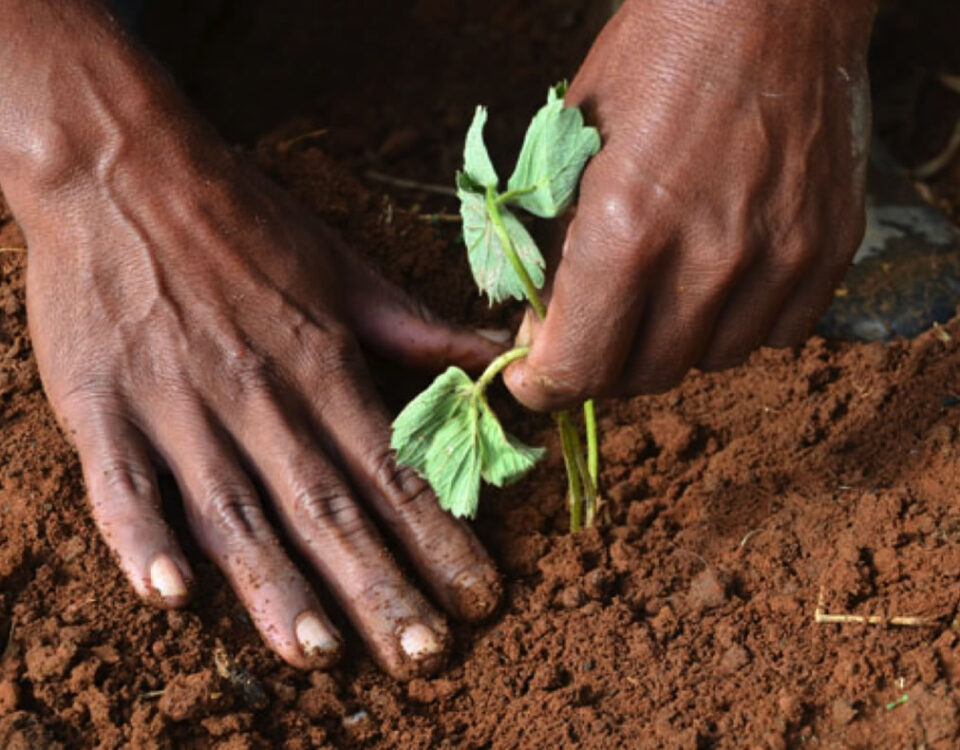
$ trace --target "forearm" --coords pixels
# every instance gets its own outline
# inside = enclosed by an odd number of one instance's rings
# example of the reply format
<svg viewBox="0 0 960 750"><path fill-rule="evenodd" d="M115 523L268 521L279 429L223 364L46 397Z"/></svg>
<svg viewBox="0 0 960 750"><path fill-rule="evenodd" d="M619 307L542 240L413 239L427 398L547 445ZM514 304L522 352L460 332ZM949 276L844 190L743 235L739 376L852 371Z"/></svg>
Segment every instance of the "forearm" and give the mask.
<svg viewBox="0 0 960 750"><path fill-rule="evenodd" d="M667 23L662 34L682 33L690 38L691 55L703 55L703 44L715 44L721 48L726 45L736 46L739 41L749 39L769 55L776 55L780 46L777 37L794 35L800 38L807 37L810 44L821 44L847 48L867 48L879 2L875 0L622 0L621 15L626 23L651 24Z"/></svg>
<svg viewBox="0 0 960 750"><path fill-rule="evenodd" d="M604 30L595 47L606 45L607 39L630 39L655 44L655 52L636 81L631 96L655 97L662 102L670 102L689 87L695 87L708 99L719 92L739 91L744 107L755 97L783 97L805 89L804 81L813 79L834 80L857 91L867 88L866 56L876 9L876 0L627 0ZM591 68L591 77L618 77L621 69L633 69L639 41L618 44L601 71L589 58L584 67ZM573 104L581 104L576 84L567 99Z"/></svg>
<svg viewBox="0 0 960 750"><path fill-rule="evenodd" d="M20 187L27 185L32 193L39 189L56 190L91 176L103 176L133 142L151 143L157 159L182 159L188 167L193 142L209 142L209 133L192 113L164 71L126 35L100 2L93 0L0 0L0 139L0 181L16 214L26 203L19 200Z"/></svg>

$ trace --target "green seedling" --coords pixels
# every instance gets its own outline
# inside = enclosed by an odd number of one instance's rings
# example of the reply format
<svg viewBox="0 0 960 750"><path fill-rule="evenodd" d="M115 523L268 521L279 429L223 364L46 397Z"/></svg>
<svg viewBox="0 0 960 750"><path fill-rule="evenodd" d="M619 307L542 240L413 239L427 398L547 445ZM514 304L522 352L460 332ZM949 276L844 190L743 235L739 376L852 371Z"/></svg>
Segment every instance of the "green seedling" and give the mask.
<svg viewBox="0 0 960 750"><path fill-rule="evenodd" d="M889 711L897 708L908 703L909 699L909 694L904 693L897 699L885 705L885 710Z"/></svg>
<svg viewBox="0 0 960 750"><path fill-rule="evenodd" d="M564 106L565 83L549 89L547 102L530 122L517 163L504 191L500 192L500 180L484 143L483 131L487 118L486 108L478 107L466 138L463 169L456 178L465 241L472 273L480 292L487 295L492 305L512 298L527 301L542 320L547 313L538 290L544 285L544 257L515 211L524 211L545 220L561 215L572 203L586 162L601 148L597 129L585 126L580 110ZM499 487L516 481L529 471L543 455L543 449L528 446L506 433L485 399L487 386L511 363L527 355L529 347L516 347L494 360L476 382L456 366L448 369L402 411L393 424L392 444L400 464L411 467L432 484L442 507L458 517L476 516L481 480ZM587 456L568 412L555 413L569 484L571 531L594 524L597 511L597 432L593 402L583 405L587 437Z"/></svg>

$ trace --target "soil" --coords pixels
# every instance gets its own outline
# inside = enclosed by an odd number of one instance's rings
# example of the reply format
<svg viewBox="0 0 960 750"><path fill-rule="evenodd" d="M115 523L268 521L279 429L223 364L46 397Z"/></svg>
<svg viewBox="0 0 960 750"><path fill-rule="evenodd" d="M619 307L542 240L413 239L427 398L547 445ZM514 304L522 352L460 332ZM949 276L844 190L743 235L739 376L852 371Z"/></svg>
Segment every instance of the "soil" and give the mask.
<svg viewBox="0 0 960 750"><path fill-rule="evenodd" d="M815 338L800 351L760 351L743 367L719 374L694 373L669 393L601 404L603 479L609 518L601 527L572 537L567 533L561 461L549 420L524 414L503 395L497 407L523 438L549 446L549 458L524 483L486 496L476 528L505 574L505 604L488 623L456 627L456 649L444 674L399 685L380 673L356 645L333 672L299 673L268 654L221 576L194 550L199 596L182 612L161 612L136 600L89 519L78 464L45 403L25 326L23 252L6 251L0 262L0 747L293 748L324 747L790 747L812 743L834 747L956 747L960 739L960 505L960 320L908 342L839 345ZM595 3L566 0L479 3L339 1L323 19L310 1L215 3L173 59L188 91L228 137L252 146L264 167L398 280L448 317L480 323L510 322L516 310L489 310L475 294L452 226L424 220L424 214L454 210L450 199L383 187L362 177L367 170L444 183L457 165L462 133L476 101L490 103L493 148L509 154L549 82L572 73L598 23ZM949 131L940 120L959 106L931 82L933 72L960 72L957 45L931 43L923 28L960 28L917 21L918 8L941 14L945 5L918 3L902 16L878 86L897 84L920 63L930 74L917 88L915 117L880 121L901 159L928 159ZM927 618L926 627L816 623L815 609L830 613ZM949 210L960 210L960 160L926 190ZM415 377L398 380L377 362L385 397L397 407L421 384ZM0 202L0 248L23 247L23 239ZM169 18L170 2L152 27L161 51Z"/></svg>

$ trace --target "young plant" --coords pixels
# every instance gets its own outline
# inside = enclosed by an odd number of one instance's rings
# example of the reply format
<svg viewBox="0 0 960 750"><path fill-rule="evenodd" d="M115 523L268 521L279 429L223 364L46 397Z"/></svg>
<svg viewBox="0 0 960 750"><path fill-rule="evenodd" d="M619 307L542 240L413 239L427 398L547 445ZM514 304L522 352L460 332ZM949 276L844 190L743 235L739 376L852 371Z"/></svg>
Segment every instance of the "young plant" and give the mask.
<svg viewBox="0 0 960 750"><path fill-rule="evenodd" d="M504 191L483 140L487 109L478 107L466 138L463 170L456 176L464 236L474 280L492 304L511 298L527 301L542 320L547 312L538 291L544 283L544 259L538 247L512 209L520 209L540 218L556 218L571 205L585 164L601 147L597 129L585 126L580 110L564 106L565 83L549 89L547 102L530 122L517 163ZM531 447L506 433L485 399L486 388L508 364L527 355L530 347L516 347L495 359L475 383L462 369L450 367L404 409L393 424L392 444L400 464L411 467L432 484L442 507L458 517L472 517L476 514L481 480L499 487L514 482L528 472L543 455L544 449ZM569 485L570 523L572 532L594 523L597 510L597 434L593 402L583 405L587 437L587 456L568 412L555 413Z"/></svg>

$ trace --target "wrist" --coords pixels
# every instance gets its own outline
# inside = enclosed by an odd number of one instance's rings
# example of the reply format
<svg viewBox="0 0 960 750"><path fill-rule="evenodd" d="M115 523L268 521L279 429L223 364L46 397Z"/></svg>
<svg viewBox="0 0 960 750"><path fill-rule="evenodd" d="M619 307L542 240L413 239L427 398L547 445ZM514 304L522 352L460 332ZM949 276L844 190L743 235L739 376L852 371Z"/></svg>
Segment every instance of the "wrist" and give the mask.
<svg viewBox="0 0 960 750"><path fill-rule="evenodd" d="M32 209L40 210L51 196L82 192L82 186L126 180L125 167L132 162L140 175L171 168L197 172L212 161L230 158L226 147L210 148L217 140L193 114L165 73L125 35L99 3L82 0L58 4L44 0L0 0L0 121L0 182L17 218L27 223Z"/></svg>
<svg viewBox="0 0 960 750"><path fill-rule="evenodd" d="M665 96L685 85L702 87L705 94L719 89L749 91L788 91L803 88L810 80L836 76L866 78L866 58L875 12L875 0L852 0L841 2L830 0L627 0L601 37L607 36L622 48L623 63L628 65L634 49L655 47L657 51L645 68L644 84L650 89L663 86Z"/></svg>
<svg viewBox="0 0 960 750"><path fill-rule="evenodd" d="M815 25L828 30L837 42L867 47L880 0L750 0L749 0L622 0L622 13L642 24L645 19L668 16L676 27L695 36L705 33L720 37L734 35L746 29L761 29L775 27L789 28L797 24L804 26Z"/></svg>

